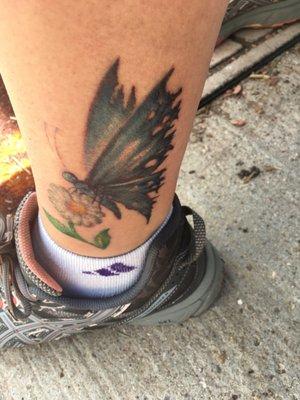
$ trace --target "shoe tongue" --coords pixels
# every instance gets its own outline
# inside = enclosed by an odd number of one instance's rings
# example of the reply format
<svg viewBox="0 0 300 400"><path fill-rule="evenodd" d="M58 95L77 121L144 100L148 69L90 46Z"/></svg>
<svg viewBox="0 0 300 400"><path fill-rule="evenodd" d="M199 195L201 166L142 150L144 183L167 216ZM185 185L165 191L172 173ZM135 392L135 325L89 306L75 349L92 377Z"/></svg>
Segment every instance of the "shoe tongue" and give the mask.
<svg viewBox="0 0 300 400"><path fill-rule="evenodd" d="M15 220L15 241L18 260L23 274L26 280L31 284L33 284L46 293L56 296L60 296L62 293L62 288L45 270L37 261L35 257L32 244L31 229L32 223L37 216L38 210L37 198L35 193L31 193L26 195L20 204L16 213Z"/></svg>

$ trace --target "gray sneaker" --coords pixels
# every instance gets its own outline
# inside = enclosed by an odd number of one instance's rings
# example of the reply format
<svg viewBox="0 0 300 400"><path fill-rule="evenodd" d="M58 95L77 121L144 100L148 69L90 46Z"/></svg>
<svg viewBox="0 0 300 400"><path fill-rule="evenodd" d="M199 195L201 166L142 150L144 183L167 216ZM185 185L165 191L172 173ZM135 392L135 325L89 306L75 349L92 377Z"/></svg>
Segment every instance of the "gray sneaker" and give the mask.
<svg viewBox="0 0 300 400"><path fill-rule="evenodd" d="M61 287L43 268L35 259L31 242L30 227L38 212L36 193L30 193L22 200L14 219L10 216L0 219L0 348L16 347L54 340L86 330L105 326L126 324L143 325L161 324L181 322L192 316L198 316L206 310L216 298L220 290L223 276L223 263L214 247L206 240L204 223L200 216L187 207L182 207L176 197L174 201L172 217L154 240L148 252L143 272L136 283L128 291L112 297L95 299L66 297ZM187 215L192 215L194 228L187 221Z"/></svg>
<svg viewBox="0 0 300 400"><path fill-rule="evenodd" d="M249 27L259 28L280 26L286 23L292 22L300 18L300 0L231 0L229 3L226 14L223 21L218 40L218 44L235 32L242 28Z"/></svg>

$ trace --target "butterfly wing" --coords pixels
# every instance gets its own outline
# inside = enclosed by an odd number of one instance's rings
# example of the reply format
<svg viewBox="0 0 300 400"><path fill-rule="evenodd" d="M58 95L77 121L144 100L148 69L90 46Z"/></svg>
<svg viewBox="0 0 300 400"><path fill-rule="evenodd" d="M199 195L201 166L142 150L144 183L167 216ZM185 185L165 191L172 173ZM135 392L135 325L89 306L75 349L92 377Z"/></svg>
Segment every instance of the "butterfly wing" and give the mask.
<svg viewBox="0 0 300 400"><path fill-rule="evenodd" d="M130 116L123 120L123 124L115 134L105 134L105 145L88 176L85 182L97 193L101 193L102 199L101 204L113 211L116 216L120 218L120 211L116 203L122 203L126 208L135 210L142 214L149 221L153 205L158 191L164 180L165 169L158 169L166 158L169 151L173 148L172 141L175 131L174 123L178 116L180 108L180 101L177 97L181 94L181 89L171 93L167 88L167 83L174 69L170 69L162 78ZM109 110L113 120L115 110ZM96 108L101 112L101 108L95 103ZM103 136L99 141L104 142Z"/></svg>
<svg viewBox="0 0 300 400"><path fill-rule="evenodd" d="M117 59L108 70L100 84L89 113L87 128L87 134L85 142L85 161L88 168L92 168L106 146L118 132L121 127L132 113L136 102L135 95L135 88L132 87L127 103L124 99L124 87L118 83L118 77L119 59Z"/></svg>

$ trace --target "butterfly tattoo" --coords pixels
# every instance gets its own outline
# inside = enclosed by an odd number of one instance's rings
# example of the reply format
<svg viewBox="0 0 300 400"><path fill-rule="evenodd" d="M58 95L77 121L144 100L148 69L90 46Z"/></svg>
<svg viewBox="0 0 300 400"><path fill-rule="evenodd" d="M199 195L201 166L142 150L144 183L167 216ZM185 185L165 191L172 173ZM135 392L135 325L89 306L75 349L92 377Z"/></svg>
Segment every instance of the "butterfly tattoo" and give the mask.
<svg viewBox="0 0 300 400"><path fill-rule="evenodd" d="M174 67L165 73L158 82L138 105L136 95L136 89L133 85L126 96L123 85L119 84L118 73L120 61L118 58L107 71L100 83L99 87L89 111L84 146L84 159L88 172L86 178L81 180L71 171L65 171L61 174L67 182L72 184L72 189L79 195L91 199L93 205L97 205L100 212L104 208L111 211L118 220L122 217L120 204L141 214L149 222L154 204L158 196L158 191L164 182L166 169L162 165L173 148L172 142L176 131L175 122L178 118L180 110L182 87L173 92L167 88L168 82L174 71ZM75 219L74 224L90 226L84 223L84 219ZM50 201L55 204L53 192Z"/></svg>

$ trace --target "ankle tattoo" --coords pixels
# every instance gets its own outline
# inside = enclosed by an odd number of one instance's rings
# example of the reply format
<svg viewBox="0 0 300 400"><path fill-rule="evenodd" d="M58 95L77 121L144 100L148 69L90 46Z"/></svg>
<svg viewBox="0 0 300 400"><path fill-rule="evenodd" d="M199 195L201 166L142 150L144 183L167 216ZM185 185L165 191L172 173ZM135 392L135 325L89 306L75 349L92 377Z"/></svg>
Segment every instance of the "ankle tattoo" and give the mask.
<svg viewBox="0 0 300 400"><path fill-rule="evenodd" d="M102 249L106 248L111 240L108 228L102 229L90 242L83 238L76 230L76 226L92 227L103 223L105 216L103 208L111 211L119 220L122 216L118 203L143 215L148 223L161 186L164 184L166 168L160 167L173 147L172 143L176 129L174 124L178 117L180 109L182 88L172 92L167 89L167 83L175 68L170 69L154 87L139 105L136 101L136 89L133 85L126 102L123 86L119 84L118 77L119 59L117 59L108 70L100 83L99 88L90 109L88 118L84 150L85 163L90 171L84 180L80 180L75 174L69 171L63 171L62 176L71 186L65 187L51 183L48 190L49 199L59 214L67 223L60 222L45 210L48 219L58 230L67 235Z"/></svg>

